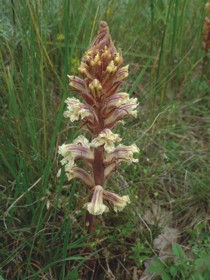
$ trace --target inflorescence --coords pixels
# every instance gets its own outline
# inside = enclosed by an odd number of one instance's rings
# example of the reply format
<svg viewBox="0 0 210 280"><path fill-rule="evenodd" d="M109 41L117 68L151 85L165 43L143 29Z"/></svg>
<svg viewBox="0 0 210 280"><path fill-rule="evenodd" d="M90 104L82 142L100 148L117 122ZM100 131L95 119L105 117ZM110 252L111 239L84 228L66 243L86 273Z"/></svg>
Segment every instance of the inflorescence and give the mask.
<svg viewBox="0 0 210 280"><path fill-rule="evenodd" d="M123 82L128 76L128 66L123 66L123 58L120 50L116 50L109 33L109 29L106 22L101 22L98 34L84 55L79 69L82 79L74 76L69 76L71 89L78 93L83 102L73 97L66 100L67 110L63 115L72 122L77 121L81 121L83 126L87 128L92 136L92 141L90 141L82 135L75 139L72 144L64 144L60 146L58 152L63 158L61 162L65 169L68 180L75 178L81 179L87 187L91 195L90 200L83 206L93 215L99 215L108 211L110 207L116 211L121 211L130 202L129 195L121 196L105 189L105 181L115 172L122 162L133 163L139 161L134 158L134 154L139 152L138 147L134 144L127 146L120 144L121 139L119 135L114 133L113 130L119 123L123 123L125 119L137 116L137 98L130 98L128 93L124 92L117 92ZM77 161L83 161L85 168L81 168L76 165Z"/></svg>

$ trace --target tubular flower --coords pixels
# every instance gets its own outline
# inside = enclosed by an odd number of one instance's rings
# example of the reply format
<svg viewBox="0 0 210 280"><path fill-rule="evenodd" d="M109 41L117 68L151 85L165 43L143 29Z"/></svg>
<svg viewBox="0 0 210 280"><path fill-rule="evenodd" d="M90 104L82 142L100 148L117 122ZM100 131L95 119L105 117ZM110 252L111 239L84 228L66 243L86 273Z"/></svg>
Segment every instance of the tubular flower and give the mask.
<svg viewBox="0 0 210 280"><path fill-rule="evenodd" d="M73 90L81 95L81 97L85 100L87 104L92 105L94 104L94 98L91 97L90 91L87 85L84 80L81 79L75 76L68 76L68 77L70 81L69 85L70 85Z"/></svg>
<svg viewBox="0 0 210 280"><path fill-rule="evenodd" d="M134 153L138 153L139 152L139 148L134 144L130 146L119 145L110 153L106 154L104 163L105 162L111 162L112 164L113 160L114 160L118 162L125 161L129 163L136 162L138 162L138 159L136 159L133 157Z"/></svg>
<svg viewBox="0 0 210 280"><path fill-rule="evenodd" d="M121 139L118 134L114 134L110 129L105 129L97 136L99 137L94 138L91 143L91 146L96 148L102 145L104 145L104 149L108 152L111 152L115 147L115 145L113 144L120 142L121 140Z"/></svg>
<svg viewBox="0 0 210 280"><path fill-rule="evenodd" d="M130 203L130 199L128 195L123 196L121 197L118 195L114 193L107 191L104 190L103 195L105 200L106 200L112 204L113 204L113 207L115 212L122 211L125 207L126 205Z"/></svg>
<svg viewBox="0 0 210 280"><path fill-rule="evenodd" d="M82 146L86 148L90 148L90 144L87 138L86 138L82 135L78 136L73 142L75 144L80 144Z"/></svg>
<svg viewBox="0 0 210 280"><path fill-rule="evenodd" d="M132 99L128 99L126 103L122 104L122 105L115 108L114 109L110 115L109 113L109 115L105 121L105 125L108 127L112 128L113 127L120 121L131 116L136 117L137 117L137 112L136 107L138 106L137 99L135 98L130 98Z"/></svg>
<svg viewBox="0 0 210 280"><path fill-rule="evenodd" d="M108 211L108 207L104 204L103 203L103 190L102 186L98 185L96 186L95 186L93 194L91 201L91 202L85 204L84 207L93 215L101 215L103 213Z"/></svg>
<svg viewBox="0 0 210 280"><path fill-rule="evenodd" d="M114 107L118 107L125 104L129 101L129 94L125 92L119 92L121 93L117 93L110 97L109 100L108 105L107 103L106 107L110 107L110 108Z"/></svg>
<svg viewBox="0 0 210 280"><path fill-rule="evenodd" d="M75 161L80 159L85 161L90 162L94 159L93 153L94 152L90 150L88 141L85 137L81 136L78 137L78 138L74 140L73 144L64 144L60 146L59 145L58 153L63 156L63 160L62 158L61 163L63 165L67 164L70 165L74 164L74 160Z"/></svg>
<svg viewBox="0 0 210 280"><path fill-rule="evenodd" d="M67 175L68 181L69 181L75 178L77 178L83 181L88 187L89 188L93 188L94 184L94 181L92 176L83 169L78 167L75 165L71 165L67 164L66 166L65 164L66 177Z"/></svg>
<svg viewBox="0 0 210 280"><path fill-rule="evenodd" d="M123 57L120 49L116 50L110 35L108 26L106 22L102 21L97 35L90 46L84 54L79 68L80 78L75 76L69 76L70 86L83 102L73 97L66 99L67 109L63 116L69 118L71 122L77 121L81 121L81 126L86 128L92 137L90 142L84 136L80 136L70 144L64 144L59 147L58 152L62 157L61 164L64 165L66 174L68 180L75 178L81 179L88 188L91 201L85 204L85 208L93 215L99 215L108 211L108 205L117 212L122 210L131 201L127 195L121 196L104 189L105 182L118 168L121 162L133 163L138 162L138 159L134 158L134 154L140 152L135 144L128 146L120 144L121 139L119 134L115 134L113 130L119 123L123 123L126 119L137 116L137 98L130 98L129 94L125 92L119 91L121 85L128 76L128 65L123 66ZM76 166L78 160L84 165L84 169ZM103 201L108 204L106 206Z"/></svg>
<svg viewBox="0 0 210 280"><path fill-rule="evenodd" d="M80 119L82 120L87 117L93 121L95 116L95 115L90 106L84 104L79 101L78 99L74 98L69 98L64 102L67 103L67 110L64 114L64 117L69 118L70 118L71 122L77 121Z"/></svg>

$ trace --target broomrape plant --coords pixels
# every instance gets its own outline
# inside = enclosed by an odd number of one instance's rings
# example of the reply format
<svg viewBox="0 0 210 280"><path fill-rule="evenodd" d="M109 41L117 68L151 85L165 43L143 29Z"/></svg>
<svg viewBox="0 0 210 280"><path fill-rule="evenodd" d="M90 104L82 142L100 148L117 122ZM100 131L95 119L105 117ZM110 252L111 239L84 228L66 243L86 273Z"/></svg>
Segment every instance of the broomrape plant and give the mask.
<svg viewBox="0 0 210 280"><path fill-rule="evenodd" d="M122 162L139 162L132 156L139 151L138 147L134 144L127 146L120 144L121 139L119 135L113 132L114 128L128 118L137 116L137 107L138 103L136 98L130 98L126 92L118 92L119 87L128 76L128 66L122 66L123 62L121 51L116 49L109 34L109 29L106 22L101 22L97 36L93 41L89 49L84 54L79 70L82 78L73 76L69 76L71 89L78 93L83 102L73 97L66 100L67 110L63 115L72 122L77 121L81 121L82 125L86 127L92 136L91 142L82 135L75 139L72 144L64 144L60 146L58 152L63 158L61 162L65 169L68 180L75 178L81 179L87 187L90 195L90 201L83 206L90 212L89 216L96 215L100 215L111 208L115 211L122 211L126 205L131 202L128 195L120 196L106 189L105 188L105 181L115 172ZM85 169L81 168L76 165L77 161L83 161Z"/></svg>

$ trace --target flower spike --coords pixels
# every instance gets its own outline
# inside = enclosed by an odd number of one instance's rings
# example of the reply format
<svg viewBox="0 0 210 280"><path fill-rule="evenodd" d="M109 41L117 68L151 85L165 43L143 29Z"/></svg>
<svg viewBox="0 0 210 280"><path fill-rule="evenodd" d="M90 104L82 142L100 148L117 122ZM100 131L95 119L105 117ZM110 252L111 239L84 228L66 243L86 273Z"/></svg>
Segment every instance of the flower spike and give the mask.
<svg viewBox="0 0 210 280"><path fill-rule="evenodd" d="M123 67L123 59L121 50L115 47L110 35L108 26L106 22L102 21L99 26L99 31L92 43L83 56L80 64L79 71L81 77L69 76L70 84L71 89L77 94L81 100L74 97L70 97L66 99L67 109L63 116L67 118L72 122L79 120L89 133L88 139L81 135L70 144L64 144L59 147L58 152L62 157L61 163L65 168L66 176L69 181L75 178L79 179L87 186L89 194L89 201L84 206L91 215L100 215L106 212L111 208L116 212L121 211L131 202L127 195L120 196L106 189L105 185L106 181L120 166L123 161L129 164L139 162L133 155L139 152L138 147L134 144L127 146L120 144L121 139L120 135L112 131L118 124L131 117L137 117L137 98L130 98L129 94L118 90L124 81L128 76L128 65ZM81 165L77 166L79 160Z"/></svg>

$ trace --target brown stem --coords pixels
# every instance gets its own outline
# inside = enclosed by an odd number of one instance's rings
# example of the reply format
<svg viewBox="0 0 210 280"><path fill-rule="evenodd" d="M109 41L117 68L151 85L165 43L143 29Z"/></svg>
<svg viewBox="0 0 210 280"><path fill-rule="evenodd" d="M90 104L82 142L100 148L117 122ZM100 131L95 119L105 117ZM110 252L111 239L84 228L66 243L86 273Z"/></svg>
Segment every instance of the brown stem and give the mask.
<svg viewBox="0 0 210 280"><path fill-rule="evenodd" d="M93 172L95 183L95 185L99 185L103 186L104 184L104 162L103 164L104 158L104 147L102 146L99 147L94 149L94 159L93 168Z"/></svg>
<svg viewBox="0 0 210 280"><path fill-rule="evenodd" d="M94 160L92 165L94 178L95 186L98 185L103 186L104 184L105 179L104 172L105 169L104 164L104 148L105 147L101 146L99 147L94 149ZM87 213L85 218L86 230L88 234L94 232L94 217L91 213ZM104 124L102 119L100 116L100 108L97 113L99 121L99 125L97 129L93 133L93 135L97 135L103 130ZM93 270L96 264L96 262L93 258L89 258L91 259L87 260L86 264L89 268ZM90 249L86 247L85 252L87 253L91 253Z"/></svg>
<svg viewBox="0 0 210 280"><path fill-rule="evenodd" d="M89 234L93 232L94 232L94 216L91 214L87 212L86 214L85 221L85 225L87 234ZM90 271L93 271L95 266L96 261L95 260L92 256L91 258L86 260L86 266L89 267ZM84 249L84 253L87 254L91 254L92 252L92 250L90 248L86 247ZM91 236L89 240L92 240L92 238Z"/></svg>
<svg viewBox="0 0 210 280"><path fill-rule="evenodd" d="M104 162L103 164L104 156L104 147L102 146L99 147L94 149L94 157L93 168L93 172L95 183L95 185L99 185L103 186L105 178L104 177ZM86 226L86 230L88 234L94 232L94 217L92 214L88 213L87 212L85 222ZM96 262L93 258L90 258L90 259L86 261L86 265L91 269L93 270L95 266ZM85 248L85 253L89 253L91 252L89 248Z"/></svg>
<svg viewBox="0 0 210 280"><path fill-rule="evenodd" d="M86 215L85 222L86 230L88 234L93 232L94 230L94 216L91 214L87 212Z"/></svg>
<svg viewBox="0 0 210 280"><path fill-rule="evenodd" d="M105 178L104 177L104 165L103 161L104 155L104 148L102 145L101 147L95 148L94 151L94 156L93 169L93 173L94 177L95 185L99 185L103 186ZM90 233L94 231L94 217L92 214L88 213L86 214L86 218L85 220L87 233Z"/></svg>

